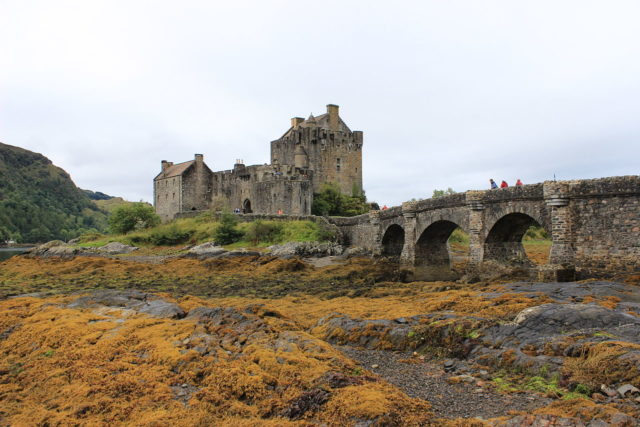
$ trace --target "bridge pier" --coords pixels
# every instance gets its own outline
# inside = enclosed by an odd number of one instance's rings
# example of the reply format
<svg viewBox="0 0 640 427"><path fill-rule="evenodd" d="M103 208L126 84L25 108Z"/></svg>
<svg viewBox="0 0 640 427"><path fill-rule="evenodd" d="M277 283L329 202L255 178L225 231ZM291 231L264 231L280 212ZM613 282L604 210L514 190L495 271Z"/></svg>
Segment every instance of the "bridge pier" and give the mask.
<svg viewBox="0 0 640 427"><path fill-rule="evenodd" d="M415 265L415 255L416 233L416 223L415 202L406 202L402 204L402 213L404 221L404 229L405 235L404 244L400 258L400 267L413 273Z"/></svg>
<svg viewBox="0 0 640 427"><path fill-rule="evenodd" d="M380 230L380 211L371 210L368 215L369 215L369 225L373 238L371 244L372 250L372 254L376 256L380 256L383 252L382 245L382 232L384 232Z"/></svg>
<svg viewBox="0 0 640 427"><path fill-rule="evenodd" d="M551 247L548 265L544 266L539 269L538 279L546 281L559 281L559 282L575 280L575 257L572 219L570 206L569 189L567 183L549 181L544 183L543 187L544 201L550 211L552 245Z"/></svg>
<svg viewBox="0 0 640 427"><path fill-rule="evenodd" d="M469 237L469 264L468 268L471 270L478 268L482 262L484 257L484 245L482 233L484 228L484 211L485 207L482 201L483 191L468 191L466 194L466 204L469 211L468 233Z"/></svg>

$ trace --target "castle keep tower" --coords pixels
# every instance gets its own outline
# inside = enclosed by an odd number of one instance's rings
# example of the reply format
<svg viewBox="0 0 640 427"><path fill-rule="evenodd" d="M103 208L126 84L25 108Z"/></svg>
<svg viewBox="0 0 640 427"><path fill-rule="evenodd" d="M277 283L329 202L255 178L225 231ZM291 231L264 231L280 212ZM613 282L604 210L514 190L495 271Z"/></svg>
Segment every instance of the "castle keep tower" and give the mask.
<svg viewBox="0 0 640 427"><path fill-rule="evenodd" d="M154 178L154 204L157 212L163 220L169 220L186 212L196 212L209 209L219 209L239 210L244 213L310 215L314 192L318 193L324 183L336 183L344 194L350 195L362 191L362 151L363 135L361 131L351 131L339 116L338 105L328 104L326 113L316 117L311 114L307 120L297 117L291 118L291 126L281 138L271 142L271 164L257 165L246 165L239 159L231 170L212 172L205 163L202 154L196 154L193 160L176 164L166 161L161 162L161 172Z"/></svg>
<svg viewBox="0 0 640 427"><path fill-rule="evenodd" d="M352 195L354 191L362 191L362 155L363 133L359 131L351 131L339 115L339 105L328 104L326 113L316 117L311 114L307 120L297 117L291 118L291 128L279 139L271 142L271 164L291 164L300 169L307 169L313 171L311 179L314 193L319 191L324 183L334 183L338 185L343 194Z"/></svg>

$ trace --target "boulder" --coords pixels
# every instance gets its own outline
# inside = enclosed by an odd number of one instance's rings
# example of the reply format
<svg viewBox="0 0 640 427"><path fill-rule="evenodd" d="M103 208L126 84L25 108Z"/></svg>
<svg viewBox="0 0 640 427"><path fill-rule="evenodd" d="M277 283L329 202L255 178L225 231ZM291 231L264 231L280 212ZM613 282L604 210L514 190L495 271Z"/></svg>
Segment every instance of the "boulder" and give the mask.
<svg viewBox="0 0 640 427"><path fill-rule="evenodd" d="M617 389L618 394L622 397L626 397L629 393L629 395L640 395L640 390L632 385L630 384L624 384Z"/></svg>
<svg viewBox="0 0 640 427"><path fill-rule="evenodd" d="M186 256L203 258L208 257L215 257L223 254L228 252L220 246L219 246L214 242L207 242L200 245L195 246L189 249Z"/></svg>
<svg viewBox="0 0 640 427"><path fill-rule="evenodd" d="M121 254L127 254L132 252L138 250L138 247L131 246L123 244L119 242L111 242L97 249L98 252L112 255Z"/></svg>
<svg viewBox="0 0 640 427"><path fill-rule="evenodd" d="M98 290L86 295L82 296L76 299L67 305L68 308L74 308L78 309L107 307L117 309L126 309L146 314L153 317L166 318L183 318L186 313L177 305L151 294L135 290Z"/></svg>
<svg viewBox="0 0 640 427"><path fill-rule="evenodd" d="M269 247L271 255L282 257L292 257L296 256L301 257L320 257L341 255L344 251L343 246L332 242L289 242L281 245L274 245Z"/></svg>
<svg viewBox="0 0 640 427"><path fill-rule="evenodd" d="M50 257L71 258L78 254L79 250L75 247L69 246L62 241L58 240L54 240L38 246L26 252L25 255L28 257L41 257L45 258Z"/></svg>

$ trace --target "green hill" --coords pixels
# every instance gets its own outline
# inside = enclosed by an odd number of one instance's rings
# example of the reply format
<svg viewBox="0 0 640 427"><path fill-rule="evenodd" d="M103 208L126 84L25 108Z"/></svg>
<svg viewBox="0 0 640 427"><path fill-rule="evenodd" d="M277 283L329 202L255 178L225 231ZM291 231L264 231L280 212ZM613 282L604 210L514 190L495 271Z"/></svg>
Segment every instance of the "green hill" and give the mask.
<svg viewBox="0 0 640 427"><path fill-rule="evenodd" d="M0 240L11 239L21 242L42 242L54 239L68 240L88 231L103 231L107 225L107 213L96 205L83 190L77 188L67 173L62 169L56 166L45 156L21 148L0 143Z"/></svg>

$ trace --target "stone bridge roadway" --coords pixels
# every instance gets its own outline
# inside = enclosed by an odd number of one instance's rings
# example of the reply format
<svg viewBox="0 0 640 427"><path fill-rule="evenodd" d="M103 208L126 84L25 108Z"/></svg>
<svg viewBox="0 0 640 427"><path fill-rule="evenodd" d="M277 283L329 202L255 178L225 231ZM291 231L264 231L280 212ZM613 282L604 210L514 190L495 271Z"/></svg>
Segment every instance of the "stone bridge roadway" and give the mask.
<svg viewBox="0 0 640 427"><path fill-rule="evenodd" d="M574 280L576 269L587 275L590 270L602 269L633 272L640 271L640 176L625 176L590 180L562 181L549 181L538 184L483 191L469 191L439 198L404 203L400 206L351 218L330 218L329 220L340 228L347 243L367 248L377 254L399 256L402 264L414 272L416 279L429 280L452 279L456 274L452 271L447 241L452 232L458 227L468 233L470 240L469 269L478 268L490 260L498 263L528 265L528 260L522 245L522 238L531 225L541 225L552 238L549 264L538 269L538 277L543 280Z"/></svg>

